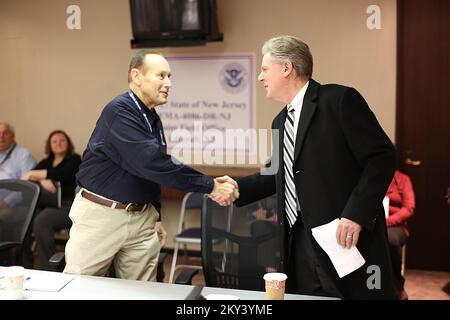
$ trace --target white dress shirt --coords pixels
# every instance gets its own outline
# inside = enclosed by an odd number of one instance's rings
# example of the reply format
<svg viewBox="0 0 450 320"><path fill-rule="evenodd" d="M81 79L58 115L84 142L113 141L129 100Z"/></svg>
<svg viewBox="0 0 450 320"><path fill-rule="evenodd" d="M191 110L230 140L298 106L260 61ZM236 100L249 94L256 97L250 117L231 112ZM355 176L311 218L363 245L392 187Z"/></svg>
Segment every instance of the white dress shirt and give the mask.
<svg viewBox="0 0 450 320"><path fill-rule="evenodd" d="M294 116L295 114L294 123L294 148L297 135L298 128L299 122L300 117L303 104L304 96L306 92L307 88L309 84L309 80L300 90L295 96L291 102L290 103L294 108Z"/></svg>

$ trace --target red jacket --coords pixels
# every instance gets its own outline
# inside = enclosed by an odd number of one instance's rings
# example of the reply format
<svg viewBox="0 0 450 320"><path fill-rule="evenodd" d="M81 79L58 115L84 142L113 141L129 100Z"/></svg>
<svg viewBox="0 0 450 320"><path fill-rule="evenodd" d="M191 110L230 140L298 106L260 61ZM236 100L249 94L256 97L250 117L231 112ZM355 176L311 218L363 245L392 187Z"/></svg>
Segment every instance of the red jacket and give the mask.
<svg viewBox="0 0 450 320"><path fill-rule="evenodd" d="M387 191L387 195L389 199L389 215L387 219L387 227L398 226L403 226L407 236L409 233L406 223L414 214L415 202L414 190L409 176L400 172L401 171L396 170L392 181Z"/></svg>

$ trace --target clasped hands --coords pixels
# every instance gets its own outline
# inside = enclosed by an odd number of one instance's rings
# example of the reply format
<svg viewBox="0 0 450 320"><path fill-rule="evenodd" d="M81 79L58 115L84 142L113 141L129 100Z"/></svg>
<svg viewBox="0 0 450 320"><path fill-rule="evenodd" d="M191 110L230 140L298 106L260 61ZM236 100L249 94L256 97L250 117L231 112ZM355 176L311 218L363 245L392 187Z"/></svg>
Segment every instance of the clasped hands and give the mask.
<svg viewBox="0 0 450 320"><path fill-rule="evenodd" d="M208 196L208 197L222 206L226 206L229 205L239 198L239 193L238 186L237 182L228 176L221 176L223 177L218 177L214 179L214 187L212 192Z"/></svg>

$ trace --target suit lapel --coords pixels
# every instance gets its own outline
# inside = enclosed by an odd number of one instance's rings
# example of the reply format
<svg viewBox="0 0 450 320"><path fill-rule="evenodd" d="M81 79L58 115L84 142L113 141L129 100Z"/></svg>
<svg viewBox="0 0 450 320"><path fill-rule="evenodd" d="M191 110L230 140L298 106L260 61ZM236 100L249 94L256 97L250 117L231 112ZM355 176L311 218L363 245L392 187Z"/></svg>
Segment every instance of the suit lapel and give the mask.
<svg viewBox="0 0 450 320"><path fill-rule="evenodd" d="M296 162L300 154L304 141L306 134L314 114L317 107L317 103L315 101L317 97L317 92L320 84L310 78L308 87L304 97L302 109L300 117L296 139L294 154L294 163Z"/></svg>

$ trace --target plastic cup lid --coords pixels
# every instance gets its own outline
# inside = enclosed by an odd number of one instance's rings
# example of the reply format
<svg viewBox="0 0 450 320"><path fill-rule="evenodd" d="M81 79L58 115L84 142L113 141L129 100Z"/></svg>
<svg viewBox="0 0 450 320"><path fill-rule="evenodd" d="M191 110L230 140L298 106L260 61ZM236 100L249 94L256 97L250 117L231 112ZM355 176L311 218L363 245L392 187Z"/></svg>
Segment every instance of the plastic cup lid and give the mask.
<svg viewBox="0 0 450 320"><path fill-rule="evenodd" d="M265 280L270 281L275 280L279 281L283 281L287 279L287 275L283 273L266 273L263 278Z"/></svg>

